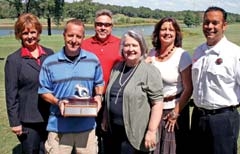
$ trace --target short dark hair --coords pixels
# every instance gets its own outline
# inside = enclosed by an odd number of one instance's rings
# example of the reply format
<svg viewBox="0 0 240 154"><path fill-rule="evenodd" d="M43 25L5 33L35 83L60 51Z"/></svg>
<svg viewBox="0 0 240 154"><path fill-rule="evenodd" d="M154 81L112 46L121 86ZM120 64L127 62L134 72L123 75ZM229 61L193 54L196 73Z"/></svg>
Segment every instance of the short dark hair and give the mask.
<svg viewBox="0 0 240 154"><path fill-rule="evenodd" d="M84 28L84 34L85 32L85 26L83 22L79 19L71 19L67 21L64 28L64 33L65 33L67 29L67 25L71 23L72 24L76 25L81 26Z"/></svg>
<svg viewBox="0 0 240 154"><path fill-rule="evenodd" d="M161 29L161 26L166 22L171 22L176 32L176 37L174 43L175 46L178 47L182 47L182 35L180 27L175 19L171 17L165 17L161 19L155 26L154 30L152 34L152 44L157 50L161 48L161 43L159 37L159 33Z"/></svg>
<svg viewBox="0 0 240 154"><path fill-rule="evenodd" d="M206 11L205 10L204 15L205 17L206 13L213 11L218 11L222 12L224 21L228 20L227 19L227 12L222 8L215 6L210 6L212 7L208 7Z"/></svg>

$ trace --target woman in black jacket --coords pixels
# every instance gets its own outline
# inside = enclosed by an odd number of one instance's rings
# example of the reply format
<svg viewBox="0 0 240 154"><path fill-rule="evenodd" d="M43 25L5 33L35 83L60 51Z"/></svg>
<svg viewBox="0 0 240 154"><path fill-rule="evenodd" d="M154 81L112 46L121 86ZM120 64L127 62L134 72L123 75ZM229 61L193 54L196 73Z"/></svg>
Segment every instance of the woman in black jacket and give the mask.
<svg viewBox="0 0 240 154"><path fill-rule="evenodd" d="M15 24L15 38L21 41L21 47L16 51L8 56L6 61L5 68L5 78L6 98L7 110L8 114L9 122L12 132L16 134L20 142L22 147L23 153L28 154L33 154L44 153L44 143L47 138L47 134L46 127L48 117L49 109L49 103L43 101L38 95L38 89L39 83L38 78L40 70L41 65L45 58L50 55L54 52L52 50L44 47L39 44L40 39L40 35L42 31L42 26L38 19L34 14L27 13L19 16L19 17Z"/></svg>

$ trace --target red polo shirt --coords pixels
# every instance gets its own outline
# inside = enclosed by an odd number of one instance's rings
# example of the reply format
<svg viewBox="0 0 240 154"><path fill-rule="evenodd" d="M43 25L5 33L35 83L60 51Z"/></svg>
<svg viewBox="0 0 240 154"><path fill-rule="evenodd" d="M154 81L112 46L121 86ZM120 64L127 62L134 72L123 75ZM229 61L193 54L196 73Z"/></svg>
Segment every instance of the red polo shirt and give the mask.
<svg viewBox="0 0 240 154"><path fill-rule="evenodd" d="M120 46L120 39L112 35L111 34L105 42L101 42L97 40L95 36L89 38L83 41L81 48L82 46L82 48L95 54L99 59L102 66L103 71L103 75L105 83L105 90L108 83L111 71L112 68L114 64L122 59L120 51L119 52Z"/></svg>

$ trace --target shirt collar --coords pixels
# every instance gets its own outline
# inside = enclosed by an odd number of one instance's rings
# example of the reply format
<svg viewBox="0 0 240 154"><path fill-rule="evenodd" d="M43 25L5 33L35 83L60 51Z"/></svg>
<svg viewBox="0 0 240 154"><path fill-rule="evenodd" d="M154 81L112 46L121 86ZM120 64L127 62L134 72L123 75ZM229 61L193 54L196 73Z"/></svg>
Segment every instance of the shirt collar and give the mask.
<svg viewBox="0 0 240 154"><path fill-rule="evenodd" d="M60 52L59 51L58 59L64 61L62 60L66 61L70 61L69 60L65 54L64 49L65 51L64 46ZM79 49L80 51L80 53L77 59L75 60L77 61L86 57L87 56L84 49Z"/></svg>
<svg viewBox="0 0 240 154"><path fill-rule="evenodd" d="M224 44L226 43L223 43L227 41L227 40L225 36L223 36L223 38L215 45L209 49L208 49L208 48L207 44L205 44L207 49L209 50L204 51L206 52L205 53L213 52L219 55L221 50L222 50L223 47L224 49Z"/></svg>
<svg viewBox="0 0 240 154"><path fill-rule="evenodd" d="M31 53L28 49L29 48L23 47L21 49L21 57L34 58ZM41 46L38 45L37 48L38 48L39 56L40 58L42 55L46 55L46 53Z"/></svg>
<svg viewBox="0 0 240 154"><path fill-rule="evenodd" d="M109 35L107 39L103 42L99 41L96 36L97 35L93 36L92 43L101 44L105 45L106 44L113 42L114 42L114 39L112 35Z"/></svg>

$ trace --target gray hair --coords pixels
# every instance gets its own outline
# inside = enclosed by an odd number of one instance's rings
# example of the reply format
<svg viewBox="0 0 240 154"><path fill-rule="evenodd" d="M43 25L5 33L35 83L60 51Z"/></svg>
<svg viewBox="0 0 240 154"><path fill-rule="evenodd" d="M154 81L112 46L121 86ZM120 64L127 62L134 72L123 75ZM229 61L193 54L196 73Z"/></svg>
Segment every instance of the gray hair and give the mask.
<svg viewBox="0 0 240 154"><path fill-rule="evenodd" d="M101 9L103 10L98 10L95 15L95 19L99 17L100 16L104 15L109 16L112 20L112 15L113 15L111 11L106 9Z"/></svg>
<svg viewBox="0 0 240 154"><path fill-rule="evenodd" d="M129 30L124 34L123 35L121 39L120 48L120 52L123 58L124 58L123 53L123 49L126 37L130 37L134 39L139 43L141 51L141 55L143 58L147 58L146 57L148 51L148 48L145 40L143 36L140 32L133 30Z"/></svg>

